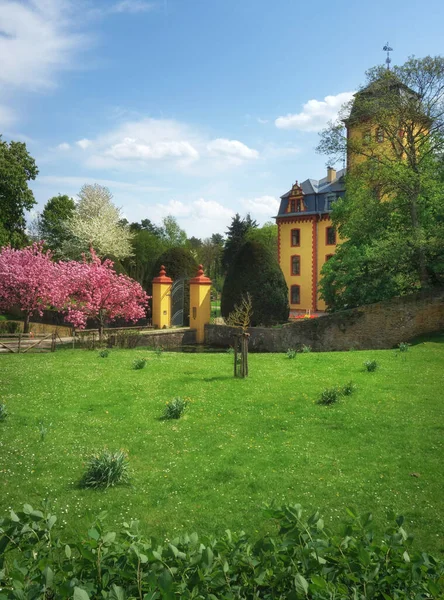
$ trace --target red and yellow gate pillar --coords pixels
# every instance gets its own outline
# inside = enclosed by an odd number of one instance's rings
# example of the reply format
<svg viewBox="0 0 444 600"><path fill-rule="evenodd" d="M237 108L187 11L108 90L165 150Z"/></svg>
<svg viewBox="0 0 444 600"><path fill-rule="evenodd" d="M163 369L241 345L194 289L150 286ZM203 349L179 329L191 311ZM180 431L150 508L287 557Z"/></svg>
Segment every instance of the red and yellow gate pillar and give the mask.
<svg viewBox="0 0 444 600"><path fill-rule="evenodd" d="M197 343L204 343L204 325L210 322L211 310L211 296L210 294L212 282L209 278L204 275L203 266L199 264L199 270L196 277L190 279L190 327L196 330L196 339Z"/></svg>
<svg viewBox="0 0 444 600"><path fill-rule="evenodd" d="M171 325L171 295L172 279L166 275L165 267L162 264L160 271L159 276L153 279L152 306L152 319L153 327L162 329L163 328L169 328Z"/></svg>

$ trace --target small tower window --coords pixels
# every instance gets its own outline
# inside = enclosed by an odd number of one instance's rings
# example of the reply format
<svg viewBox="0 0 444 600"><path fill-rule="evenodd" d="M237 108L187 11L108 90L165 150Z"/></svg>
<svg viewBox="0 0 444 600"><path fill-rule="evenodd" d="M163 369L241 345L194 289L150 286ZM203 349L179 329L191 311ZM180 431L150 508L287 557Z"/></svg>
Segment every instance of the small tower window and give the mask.
<svg viewBox="0 0 444 600"><path fill-rule="evenodd" d="M334 227L327 227L326 230L326 245L335 245L336 243L336 232Z"/></svg>
<svg viewBox="0 0 444 600"><path fill-rule="evenodd" d="M376 132L376 141L379 143L383 143L384 141L384 130L380 127L379 127Z"/></svg>
<svg viewBox="0 0 444 600"><path fill-rule="evenodd" d="M300 304L300 286L298 285L293 285L292 287L291 285L291 290L290 294L291 294L290 298L290 302L292 305L295 304Z"/></svg>
<svg viewBox="0 0 444 600"><path fill-rule="evenodd" d="M292 276L296 276L300 275L300 257L299 255L295 255L291 257L291 274Z"/></svg>
<svg viewBox="0 0 444 600"><path fill-rule="evenodd" d="M291 232L291 246L294 247L300 246L300 229L292 229Z"/></svg>
<svg viewBox="0 0 444 600"><path fill-rule="evenodd" d="M325 208L323 208L327 211L331 211L333 202L336 200L336 194L332 193L330 193L326 195L325 202Z"/></svg>

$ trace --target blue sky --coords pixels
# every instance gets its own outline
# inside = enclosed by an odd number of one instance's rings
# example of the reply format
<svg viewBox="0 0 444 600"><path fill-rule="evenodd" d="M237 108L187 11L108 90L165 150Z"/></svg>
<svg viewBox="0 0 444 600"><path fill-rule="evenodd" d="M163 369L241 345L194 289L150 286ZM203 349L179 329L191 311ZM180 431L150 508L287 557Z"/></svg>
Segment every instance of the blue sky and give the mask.
<svg viewBox="0 0 444 600"><path fill-rule="evenodd" d="M419 5L415 0L310 2L291 0L6 0L0 0L0 130L6 139L24 139L41 172L32 186L40 209L51 196L64 192L74 197L84 182L107 184L128 220L149 218L156 222L169 213L175 215L188 234L203 237L225 230L234 212L250 213L262 223L276 214L278 199L297 180L324 177L325 158L314 153L319 131L363 81L365 69L384 62L383 44L388 40L394 49L393 62L402 63L411 55L442 54L443 0L429 0Z"/></svg>

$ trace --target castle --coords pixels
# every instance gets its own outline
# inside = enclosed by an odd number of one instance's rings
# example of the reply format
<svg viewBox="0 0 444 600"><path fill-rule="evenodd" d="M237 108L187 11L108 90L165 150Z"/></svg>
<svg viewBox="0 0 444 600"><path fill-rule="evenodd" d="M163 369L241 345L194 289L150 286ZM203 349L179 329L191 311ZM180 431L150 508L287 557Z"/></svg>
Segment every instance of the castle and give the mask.
<svg viewBox="0 0 444 600"><path fill-rule="evenodd" d="M347 132L347 164L345 168L338 171L328 166L326 177L320 180L308 179L299 184L297 181L290 190L282 196L276 222L278 226L278 259L289 290L289 302L291 314L321 311L326 309L325 302L320 298L318 287L323 266L335 252L340 240L331 220L332 206L337 199L345 195L345 174L367 159L379 161L383 154L389 153L402 160L403 137L405 133L400 125L396 130L396 123L392 123L396 131L395 138L387 139L386 132L374 118L380 107L385 105L388 98L414 97L415 93L400 82L391 71L387 71L381 78L356 94L350 115L344 122Z"/></svg>

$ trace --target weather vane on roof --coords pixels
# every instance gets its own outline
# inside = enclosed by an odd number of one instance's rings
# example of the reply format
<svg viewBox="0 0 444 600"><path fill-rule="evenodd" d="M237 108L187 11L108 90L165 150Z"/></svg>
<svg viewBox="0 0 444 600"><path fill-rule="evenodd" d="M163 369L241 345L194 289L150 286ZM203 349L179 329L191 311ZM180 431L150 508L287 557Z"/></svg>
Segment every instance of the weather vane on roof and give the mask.
<svg viewBox="0 0 444 600"><path fill-rule="evenodd" d="M390 54L393 50L393 48L391 48L388 42L387 42L385 46L383 47L383 51L387 52L387 56L385 61L387 66L387 70L390 70L390 65L391 61Z"/></svg>

